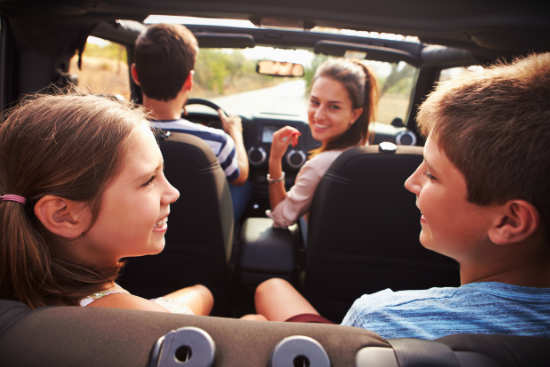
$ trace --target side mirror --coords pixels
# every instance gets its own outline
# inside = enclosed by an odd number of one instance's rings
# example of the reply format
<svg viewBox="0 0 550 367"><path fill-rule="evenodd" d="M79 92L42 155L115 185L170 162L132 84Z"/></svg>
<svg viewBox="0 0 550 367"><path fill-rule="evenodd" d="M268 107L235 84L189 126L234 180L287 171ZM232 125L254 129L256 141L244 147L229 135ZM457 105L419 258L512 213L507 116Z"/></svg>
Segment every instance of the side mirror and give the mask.
<svg viewBox="0 0 550 367"><path fill-rule="evenodd" d="M284 62L277 61L271 60L259 60L256 66L256 72L260 74L265 75L287 77L304 77L304 66L298 63Z"/></svg>

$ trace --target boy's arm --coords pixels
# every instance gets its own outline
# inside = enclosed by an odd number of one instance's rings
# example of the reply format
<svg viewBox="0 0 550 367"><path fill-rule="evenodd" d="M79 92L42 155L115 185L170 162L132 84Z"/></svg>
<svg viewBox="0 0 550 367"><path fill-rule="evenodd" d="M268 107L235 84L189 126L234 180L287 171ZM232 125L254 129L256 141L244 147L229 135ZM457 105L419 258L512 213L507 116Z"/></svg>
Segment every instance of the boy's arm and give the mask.
<svg viewBox="0 0 550 367"><path fill-rule="evenodd" d="M220 109L218 112L224 131L231 136L234 141L239 171L239 176L231 184L242 185L247 181L249 172L249 165L248 158L244 144L242 129L242 122L239 116L228 116Z"/></svg>

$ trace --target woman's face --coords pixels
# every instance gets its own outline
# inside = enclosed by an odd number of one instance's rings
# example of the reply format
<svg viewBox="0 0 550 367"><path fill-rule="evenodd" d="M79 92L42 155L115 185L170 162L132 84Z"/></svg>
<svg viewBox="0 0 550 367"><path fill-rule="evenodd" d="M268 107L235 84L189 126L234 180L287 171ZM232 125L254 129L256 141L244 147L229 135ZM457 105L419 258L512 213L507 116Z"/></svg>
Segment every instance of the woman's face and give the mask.
<svg viewBox="0 0 550 367"><path fill-rule="evenodd" d="M352 102L346 89L339 81L326 77L319 77L313 84L310 97L308 112L308 119L312 135L315 139L325 144L344 133L355 122L362 112L362 108L353 108Z"/></svg>
<svg viewBox="0 0 550 367"><path fill-rule="evenodd" d="M117 175L109 182L103 194L101 206L97 219L91 228L85 233L84 238L89 258L94 258L96 263L110 263L124 257L138 256L158 253L163 250L165 242L164 236L167 230L167 221L170 210L170 206L179 196L179 192L167 180L163 172L163 158L155 139L147 124L134 129L126 141L127 148L122 157L121 168Z"/></svg>

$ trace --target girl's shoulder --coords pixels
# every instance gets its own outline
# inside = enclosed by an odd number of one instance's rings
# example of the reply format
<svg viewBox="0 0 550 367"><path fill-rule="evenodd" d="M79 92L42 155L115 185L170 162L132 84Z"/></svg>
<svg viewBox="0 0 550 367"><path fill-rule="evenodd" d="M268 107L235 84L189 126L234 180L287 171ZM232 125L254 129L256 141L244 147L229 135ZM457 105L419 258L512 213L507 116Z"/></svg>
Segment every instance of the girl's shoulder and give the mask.
<svg viewBox="0 0 550 367"><path fill-rule="evenodd" d="M129 292L124 289L120 287L114 287L112 288L96 292L88 296L81 299L79 303L81 307L85 307L92 303L112 294L121 294L125 293L128 294Z"/></svg>
<svg viewBox="0 0 550 367"><path fill-rule="evenodd" d="M83 307L99 307L116 308L141 310L158 311L166 311L166 309L154 302L134 295L117 285L106 290L100 291L81 299L80 304Z"/></svg>

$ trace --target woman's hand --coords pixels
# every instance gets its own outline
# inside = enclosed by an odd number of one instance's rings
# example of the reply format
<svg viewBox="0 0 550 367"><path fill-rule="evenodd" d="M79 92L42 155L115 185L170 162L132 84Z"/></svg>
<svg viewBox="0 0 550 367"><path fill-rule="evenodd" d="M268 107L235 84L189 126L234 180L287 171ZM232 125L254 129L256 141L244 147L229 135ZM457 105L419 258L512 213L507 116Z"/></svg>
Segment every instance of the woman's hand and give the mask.
<svg viewBox="0 0 550 367"><path fill-rule="evenodd" d="M287 150L289 145L296 146L301 132L295 128L289 126L285 126L274 133L273 136L270 153L270 159L277 160L281 160L283 156Z"/></svg>

